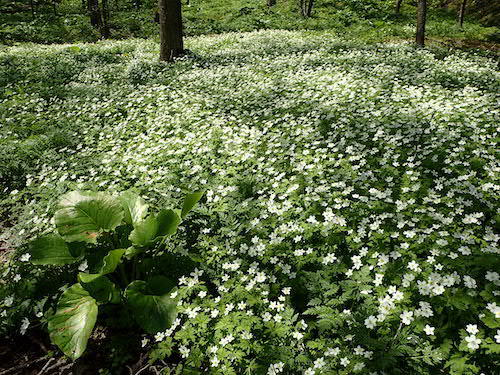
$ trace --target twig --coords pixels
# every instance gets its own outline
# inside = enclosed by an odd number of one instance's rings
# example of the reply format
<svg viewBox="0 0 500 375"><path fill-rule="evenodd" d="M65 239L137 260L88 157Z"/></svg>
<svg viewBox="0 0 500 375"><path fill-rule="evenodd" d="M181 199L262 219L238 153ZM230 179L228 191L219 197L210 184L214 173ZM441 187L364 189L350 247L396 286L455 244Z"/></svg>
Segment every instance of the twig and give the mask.
<svg viewBox="0 0 500 375"><path fill-rule="evenodd" d="M49 359L42 369L40 371L38 375L39 375L43 374L52 361L56 360L54 359L56 358L49 358Z"/></svg>
<svg viewBox="0 0 500 375"><path fill-rule="evenodd" d="M66 359L64 358L62 358L53 365L47 368L46 371L49 372L51 370L53 370L65 364L66 363Z"/></svg>
<svg viewBox="0 0 500 375"><path fill-rule="evenodd" d="M27 362L17 366L12 367L1 372L0 371L0 375L5 375L13 373L18 370L29 367L39 362L46 360L47 358L48 357L44 356L33 361ZM16 373L19 374L19 372Z"/></svg>
<svg viewBox="0 0 500 375"><path fill-rule="evenodd" d="M145 366L141 369L136 372L135 375L139 375L141 373L145 370L149 368L150 367L151 367L149 364Z"/></svg>

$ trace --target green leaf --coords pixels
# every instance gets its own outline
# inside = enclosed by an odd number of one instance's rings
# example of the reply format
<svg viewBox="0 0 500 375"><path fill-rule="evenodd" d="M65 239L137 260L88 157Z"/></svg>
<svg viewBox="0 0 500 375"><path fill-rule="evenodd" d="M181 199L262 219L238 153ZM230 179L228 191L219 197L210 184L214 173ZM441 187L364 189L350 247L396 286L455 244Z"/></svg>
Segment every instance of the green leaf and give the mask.
<svg viewBox="0 0 500 375"><path fill-rule="evenodd" d="M125 292L128 304L132 311L137 322L147 333L152 334L168 329L172 324L176 316L176 308L177 302L169 296L171 292L161 295L153 295L148 289L147 282L138 280L130 283Z"/></svg>
<svg viewBox="0 0 500 375"><path fill-rule="evenodd" d="M151 294L156 295L163 295L169 292L176 286L176 282L172 279L161 275L155 275L147 280L147 289Z"/></svg>
<svg viewBox="0 0 500 375"><path fill-rule="evenodd" d="M51 341L61 349L64 354L74 360L80 357L86 349L87 342L90 336L96 322L98 309L96 301L89 294L80 284L75 284L63 293L58 303L56 312L48 321L48 328L50 335Z"/></svg>
<svg viewBox="0 0 500 375"><path fill-rule="evenodd" d="M117 266L121 263L121 259L122 257L126 251L126 249L115 249L117 250L112 250L103 258L102 265L99 271L99 274L104 275L114 272Z"/></svg>
<svg viewBox="0 0 500 375"><path fill-rule="evenodd" d="M151 241L155 238L158 231L159 224L155 217L150 216L143 221L137 224L134 229L129 235L129 239L135 246L142 247L149 245Z"/></svg>
<svg viewBox="0 0 500 375"><path fill-rule="evenodd" d="M71 253L66 242L65 242L63 238L55 234L51 234L35 239L31 244L30 250L31 258L31 263L41 265L62 265L74 263L77 259Z"/></svg>
<svg viewBox="0 0 500 375"><path fill-rule="evenodd" d="M158 231L157 236L168 236L174 234L177 230L179 223L180 225L181 219L179 216L174 210L170 209L164 209L159 212L157 216L158 226Z"/></svg>
<svg viewBox="0 0 500 375"><path fill-rule="evenodd" d="M78 241L90 243L96 243L98 237L102 231L115 229L121 223L124 215L122 207L118 201L111 197L103 193L81 192L71 192L63 196L59 204L62 208L55 213L55 223L60 235L68 242L73 242Z"/></svg>
<svg viewBox="0 0 500 375"><path fill-rule="evenodd" d="M78 279L84 289L94 298L100 303L116 303L120 302L121 293L114 283L110 281L107 277L100 275L96 274L78 273Z"/></svg>
<svg viewBox="0 0 500 375"><path fill-rule="evenodd" d="M78 279L80 283L90 283L95 280L102 276L103 275L98 274L94 274L84 273L82 272L78 274Z"/></svg>
<svg viewBox="0 0 500 375"><path fill-rule="evenodd" d="M202 197L204 193L205 192L199 191L187 195L184 200L182 211L181 215L182 219L188 214L195 205Z"/></svg>
<svg viewBox="0 0 500 375"><path fill-rule="evenodd" d="M129 260L136 256L137 255L143 252L143 250L136 248L132 246L132 247L127 248L125 251L124 257Z"/></svg>
<svg viewBox="0 0 500 375"><path fill-rule="evenodd" d="M148 209L148 205L141 197L134 193L130 191L126 191L121 195L119 199L121 203L124 210L124 220L127 224L134 225L139 222L143 220L147 215Z"/></svg>

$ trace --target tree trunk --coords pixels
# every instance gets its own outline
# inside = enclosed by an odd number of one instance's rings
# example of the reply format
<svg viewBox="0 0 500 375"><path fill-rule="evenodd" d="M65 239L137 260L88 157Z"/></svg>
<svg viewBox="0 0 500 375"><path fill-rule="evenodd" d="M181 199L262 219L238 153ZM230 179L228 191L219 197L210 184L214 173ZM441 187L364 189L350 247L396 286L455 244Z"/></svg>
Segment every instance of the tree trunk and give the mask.
<svg viewBox="0 0 500 375"><path fill-rule="evenodd" d="M35 17L35 11L34 4L33 0L30 0L30 6L33 20Z"/></svg>
<svg viewBox="0 0 500 375"><path fill-rule="evenodd" d="M90 21L91 25L97 28L101 29L102 23L101 12L99 8L99 4L98 0L88 0L88 8L90 19Z"/></svg>
<svg viewBox="0 0 500 375"><path fill-rule="evenodd" d="M460 7L459 11L459 15L458 20L460 28L463 28L464 16L466 8L466 1L468 0L463 0Z"/></svg>
<svg viewBox="0 0 500 375"><path fill-rule="evenodd" d="M101 34L104 39L106 39L110 37L110 32L109 25L108 20L109 22L109 13L108 0L102 0L101 5L102 3L102 10L101 8L102 17L102 21Z"/></svg>
<svg viewBox="0 0 500 375"><path fill-rule="evenodd" d="M396 14L400 14L400 10L402 3L403 0L396 0L395 11Z"/></svg>
<svg viewBox="0 0 500 375"><path fill-rule="evenodd" d="M160 61L171 61L176 57L180 56L184 53L182 29L182 19L181 0L159 0L160 37Z"/></svg>
<svg viewBox="0 0 500 375"><path fill-rule="evenodd" d="M314 4L314 0L301 0L299 1L300 9L302 17L306 18L310 17L312 13L312 9Z"/></svg>
<svg viewBox="0 0 500 375"><path fill-rule="evenodd" d="M417 15L416 38L416 44L420 47L424 47L425 43L425 26L426 20L427 4L427 0L418 0L417 11Z"/></svg>
<svg viewBox="0 0 500 375"><path fill-rule="evenodd" d="M267 5L268 7L272 7L272 6L276 5L276 0L267 0Z"/></svg>

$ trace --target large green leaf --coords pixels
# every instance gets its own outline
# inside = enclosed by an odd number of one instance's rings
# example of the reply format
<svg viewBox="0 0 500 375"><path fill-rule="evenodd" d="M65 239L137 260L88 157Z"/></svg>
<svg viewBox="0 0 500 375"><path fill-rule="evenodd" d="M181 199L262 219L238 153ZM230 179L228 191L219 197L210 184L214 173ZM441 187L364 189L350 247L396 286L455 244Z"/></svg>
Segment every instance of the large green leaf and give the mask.
<svg viewBox="0 0 500 375"><path fill-rule="evenodd" d="M63 196L59 204L62 208L57 211L55 215L55 220L56 226L60 234L66 241L71 242L78 241L92 243L96 243L98 237L102 231L115 229L122 221L124 215L123 208L117 200L103 193L81 192L71 192Z"/></svg>
<svg viewBox="0 0 500 375"><path fill-rule="evenodd" d="M101 275L82 273L78 273L78 279L82 286L97 302L102 303L116 303L120 302L121 293L114 283L110 281L107 277Z"/></svg>
<svg viewBox="0 0 500 375"><path fill-rule="evenodd" d="M115 249L117 250L112 250L104 257L102 262L102 266L100 267L99 274L103 275L107 274L112 273L121 262L122 257L126 251L126 249Z"/></svg>
<svg viewBox="0 0 500 375"><path fill-rule="evenodd" d="M202 197L204 193L205 192L199 191L198 192L194 192L190 194L186 195L183 205L182 210L181 217L184 218L191 210L195 205Z"/></svg>
<svg viewBox="0 0 500 375"><path fill-rule="evenodd" d="M142 247L147 246L150 242L156 238L158 231L159 224L156 218L150 215L149 217L135 225L134 230L129 234L129 239L135 246Z"/></svg>
<svg viewBox="0 0 500 375"><path fill-rule="evenodd" d="M50 235L43 236L36 239L31 243L30 250L31 257L30 259L32 264L55 265L61 265L74 263L77 259L72 255L68 246L64 239L58 235L54 234L48 234Z"/></svg>
<svg viewBox="0 0 500 375"><path fill-rule="evenodd" d="M143 220L147 216L148 208L148 204L139 196L131 191L125 191L119 198L121 203L124 210L124 220L127 224L134 225L139 222Z"/></svg>
<svg viewBox="0 0 500 375"><path fill-rule="evenodd" d="M158 213L157 217L158 225L158 229L157 236L168 236L174 234L177 230L179 223L180 225L181 219L179 216L174 210L170 209L163 209Z"/></svg>
<svg viewBox="0 0 500 375"><path fill-rule="evenodd" d="M158 237L161 237L171 235L175 233L179 224L180 224L181 220L180 216L172 209L163 209L158 213L156 217L150 216L144 220L136 224L128 239L136 246L141 247L147 246Z"/></svg>
<svg viewBox="0 0 500 375"><path fill-rule="evenodd" d="M66 355L74 360L80 357L86 349L87 342L94 327L97 317L98 309L96 301L80 284L75 284L63 293L58 303L56 313L48 320L48 328L50 335L51 341L61 349Z"/></svg>
<svg viewBox="0 0 500 375"><path fill-rule="evenodd" d="M166 330L171 326L176 316L176 307L177 303L175 299L170 298L170 292L160 295L153 295L145 281L138 280L130 283L125 292L128 304L130 307L138 324L148 333L153 334Z"/></svg>

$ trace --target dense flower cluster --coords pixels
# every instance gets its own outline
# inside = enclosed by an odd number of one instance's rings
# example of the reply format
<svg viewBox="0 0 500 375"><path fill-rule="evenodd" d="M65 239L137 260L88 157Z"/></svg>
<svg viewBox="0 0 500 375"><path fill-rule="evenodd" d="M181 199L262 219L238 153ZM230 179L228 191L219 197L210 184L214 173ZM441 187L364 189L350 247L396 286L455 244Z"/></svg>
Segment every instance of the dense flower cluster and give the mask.
<svg viewBox="0 0 500 375"><path fill-rule="evenodd" d="M196 253L202 261L196 271L179 280L179 317L171 328L143 341L144 346L152 345L154 357L162 358L175 350L185 366L215 374L252 373L283 374L381 374L395 368L409 373L434 374L448 367L452 373L493 374L499 362L500 338L498 199L498 133L500 76L492 60L472 54L415 49L408 45L361 46L334 39L331 35L278 31L194 38L188 44L195 54L168 67L154 62L157 46L148 41L102 43L100 54L124 51L121 60L83 70L64 86L70 95L64 100L30 97L31 106L13 107L8 122L29 114L32 121L59 121L73 124L75 145L47 153L37 174L27 177L26 189L10 192L9 200L25 207L15 228L26 237L52 228L49 220L56 195L71 189L93 188L116 191L136 186L152 201L170 203L179 198L182 191L206 188L206 200L196 210L182 236L170 245L172 251ZM1 316L8 316L14 296L7 296L0 304ZM14 279L19 263L7 270L5 276ZM54 54L65 54L65 47L51 47Z"/></svg>

